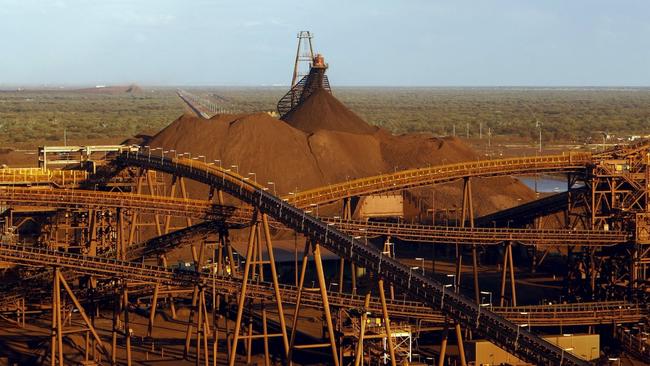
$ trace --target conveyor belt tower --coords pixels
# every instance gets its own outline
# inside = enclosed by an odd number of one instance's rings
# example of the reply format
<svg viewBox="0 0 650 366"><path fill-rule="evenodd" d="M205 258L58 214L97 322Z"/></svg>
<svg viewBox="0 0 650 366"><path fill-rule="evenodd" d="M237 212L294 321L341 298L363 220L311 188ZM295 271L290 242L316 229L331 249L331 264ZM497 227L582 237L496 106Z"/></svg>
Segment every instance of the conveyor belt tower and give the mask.
<svg viewBox="0 0 650 366"><path fill-rule="evenodd" d="M298 44L291 86L291 88L280 100L277 105L277 109L281 119L297 106L309 97L316 89L323 88L330 92L331 90L327 76L325 73L328 66L324 61L324 57L320 54L314 54L311 40L313 36L308 32L303 31L298 34ZM309 71L306 75L301 73L301 65L308 62L309 67Z"/></svg>

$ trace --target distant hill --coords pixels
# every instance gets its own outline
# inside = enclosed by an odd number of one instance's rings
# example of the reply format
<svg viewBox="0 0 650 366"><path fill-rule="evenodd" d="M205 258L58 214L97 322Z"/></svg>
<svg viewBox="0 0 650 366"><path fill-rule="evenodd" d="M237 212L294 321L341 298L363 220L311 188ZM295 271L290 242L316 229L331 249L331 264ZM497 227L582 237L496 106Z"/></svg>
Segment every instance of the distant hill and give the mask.
<svg viewBox="0 0 650 366"><path fill-rule="evenodd" d="M92 88L86 88L73 90L73 92L81 93L96 94L109 94L114 95L131 93L129 94L137 94L143 92L142 88L135 84L130 85L122 86L112 86L98 85Z"/></svg>

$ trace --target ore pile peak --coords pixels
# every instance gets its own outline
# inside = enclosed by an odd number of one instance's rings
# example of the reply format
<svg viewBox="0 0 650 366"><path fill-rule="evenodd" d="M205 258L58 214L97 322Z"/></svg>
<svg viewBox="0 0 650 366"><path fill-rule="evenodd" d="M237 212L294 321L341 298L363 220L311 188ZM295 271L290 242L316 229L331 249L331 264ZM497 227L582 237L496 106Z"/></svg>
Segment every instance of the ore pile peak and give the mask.
<svg viewBox="0 0 650 366"><path fill-rule="evenodd" d="M329 92L325 89L321 88L312 93L309 97L285 116L283 120L292 126L308 133L314 133L320 130L324 130L344 132L359 134L372 134L376 132L377 128L370 125L349 109Z"/></svg>

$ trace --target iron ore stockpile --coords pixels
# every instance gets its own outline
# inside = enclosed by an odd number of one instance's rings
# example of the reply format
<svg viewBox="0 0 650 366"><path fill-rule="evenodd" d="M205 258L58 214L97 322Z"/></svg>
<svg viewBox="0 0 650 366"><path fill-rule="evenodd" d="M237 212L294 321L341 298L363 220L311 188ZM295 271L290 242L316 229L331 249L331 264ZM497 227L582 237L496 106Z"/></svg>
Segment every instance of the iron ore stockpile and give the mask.
<svg viewBox="0 0 650 366"><path fill-rule="evenodd" d="M278 102L278 119L267 113L214 115L200 103L203 98L181 90L178 94L191 112L135 146L39 146L39 166L31 169L0 168L3 233L0 254L3 270L0 291L0 364L163 365L407 365L529 365L648 364L648 265L650 261L650 217L647 187L649 143L645 142L598 152L573 152L557 155L484 160L457 138L412 134L397 136L367 123L335 98L325 74L327 67L321 55L311 55L311 70ZM540 196L513 177L566 177L566 191Z"/></svg>
<svg viewBox="0 0 650 366"><path fill-rule="evenodd" d="M221 160L221 164L229 168L234 164L242 176L254 171L258 182L274 181L278 193L298 192L335 183L407 169L476 160L479 156L457 138L451 137L442 138L419 134L395 136L384 130L369 125L324 89L320 89L286 116L286 122L272 117L266 113L239 115L215 115L210 120L186 114L145 142L153 148L172 149L179 153L189 152L194 156L205 156L208 161ZM532 191L511 177L501 177L484 182L479 180L475 189L483 198L477 205L477 215L512 206L521 201L528 201L536 197ZM439 188L446 193L438 197L439 203L459 203L463 190L459 183Z"/></svg>

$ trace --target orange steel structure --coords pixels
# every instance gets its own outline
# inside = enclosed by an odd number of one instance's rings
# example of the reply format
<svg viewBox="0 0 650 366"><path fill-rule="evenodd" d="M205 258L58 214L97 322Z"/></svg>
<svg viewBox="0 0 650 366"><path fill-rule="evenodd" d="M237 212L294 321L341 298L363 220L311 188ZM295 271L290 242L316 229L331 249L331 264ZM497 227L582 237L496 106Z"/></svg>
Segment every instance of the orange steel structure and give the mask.
<svg viewBox="0 0 650 366"><path fill-rule="evenodd" d="M116 173L126 167L136 168L131 187L121 172L119 191L108 192L111 182L75 173L25 171L0 173L0 181L8 187L0 189L0 202L15 208L9 224L28 222L20 216L21 207L49 207L66 212L66 225L51 224L50 230L68 232L67 236L48 241L50 249L39 249L21 245L1 244L0 260L20 265L56 267L52 305L57 310L57 286L71 279L89 278L88 286L96 286L97 281L117 281L116 322L127 322L131 283L145 284L138 294L151 294L150 332L153 328L158 297L191 295L191 308L184 354L200 363L217 362L216 302L236 304L236 313L227 355L230 365L238 362L236 347L241 339L248 361L253 341L264 340L266 360L270 359L269 340L276 336L287 341L278 356L290 360L293 354L322 344L294 345L288 334L300 327L285 308L305 306L324 310L327 326L325 342L335 364L346 358L361 359L364 353L363 329L348 348L335 335L343 330L335 326L333 309L363 309L383 320L383 336L392 342L391 318L400 319L442 330L445 323L458 324L457 335L465 328L536 364L586 364L513 324L527 323L535 327L634 323L648 317L645 301L602 301L546 306L481 307L477 269L478 246L504 245L500 301L506 300L506 283L511 282L510 305L516 305L513 244L519 243L539 248L562 247L581 265L590 294L597 298L608 261L619 253L628 253L632 259L607 278L612 286L620 286L630 293L643 292L647 275L648 256L647 146L638 145L596 154L583 153L472 162L405 171L341 183L277 198L266 188L229 171L191 159L172 158L149 151L136 152L130 147L112 159ZM569 187L579 181L585 188L566 194L566 225L562 228L542 228L540 218L513 220L511 227L477 227L473 212L471 178L540 173L567 173ZM304 211L314 206L343 202L345 208L351 197L429 186L457 180L464 180L461 227L353 221L349 218L317 218ZM375 237L397 238L408 241L450 244L457 245L455 291L363 243L364 239ZM294 230L307 238L305 253L314 250L319 293L308 290L303 282L292 285L281 283L276 273L270 230ZM385 298L383 288L378 296L363 296L342 292L343 276L339 277L339 291L331 291L322 270L321 246L370 271L415 301ZM187 244L194 246L194 271L174 270L164 266L166 251ZM248 246L244 268L236 265L228 231L235 228L248 228ZM474 300L458 295L464 250L472 256ZM182 179L191 179L209 185L210 200L189 199ZM24 297L5 290L5 310L25 313ZM115 327L109 354L114 358L118 335L125 339L127 350L130 336ZM224 193L246 202L245 208L224 205ZM157 258L160 266L129 262L137 257ZM389 346L390 362L402 362L406 356ZM202 272L208 252L213 251L212 272ZM148 227L154 231L152 240L143 240L137 232ZM272 322L284 321L279 333L268 332ZM100 190L82 190L86 178ZM57 332L61 322L54 318L52 325ZM71 287L69 295L83 301ZM164 181L172 182L172 189L163 188ZM270 321L267 309L273 309L274 320ZM169 174L170 178L160 179L159 173ZM271 269L270 281L263 279Z"/></svg>
<svg viewBox="0 0 650 366"><path fill-rule="evenodd" d="M270 209L273 211L273 206L264 206L264 200L271 200L271 205L277 205L273 214L275 218L282 221L292 227L309 235L310 229L305 229L305 225L310 226L315 230L311 235L319 240L331 250L341 253L345 251L346 247L337 247L336 241L332 242L339 235L336 229L332 228L327 224L317 224L312 216L293 208L287 205L284 212L286 216L282 215L283 206L286 205L285 201L268 196L264 188L235 175L233 173L207 165L201 166L200 163L195 165L191 160L188 162L181 160L164 158L156 159L151 159L145 155L139 155L131 156L127 153L120 156L120 161L141 166L183 175L200 181L211 182L216 182L221 181L223 187L227 189L229 193L237 195L245 199L250 203L258 205L263 209ZM371 251L367 252L359 258L355 258L353 252L359 250L362 252L372 248L355 243L354 239L351 240L352 247L346 249L351 251L347 256L358 264L362 264L367 268L373 265L373 269L380 273L388 267L389 269L386 273L388 281L402 283L406 289L411 289L412 284L415 284L420 281L429 281L409 270L407 276L403 266L399 269L402 266L389 257L384 259L380 253L376 254ZM535 336L527 334L522 338L537 345L533 347L545 347L548 345L542 341L537 343ZM512 344L505 340L501 341L501 345L505 347L514 345L516 349L520 339L519 335ZM470 306L462 313L451 312L463 320L463 314L471 313L471 301L464 306ZM428 285L422 284L423 288L418 285L414 288L416 293L423 291L430 286L434 289L436 285L432 283ZM452 293L449 296L448 302L454 302L461 298ZM525 357L540 357L540 353L530 350L528 351L532 352ZM408 277L392 277L398 274L395 272L395 269ZM487 318L492 317L491 312L486 311L482 314ZM440 294L444 297L444 287L440 287ZM465 321L461 321L464 326L471 324ZM507 337L509 333L498 333ZM394 270L389 270L391 266L396 266ZM319 280L321 287L323 289L323 283ZM333 237L328 238L330 231ZM474 328L474 330L480 332L480 329ZM344 241L350 239L340 238ZM243 306L241 299L240 306ZM178 166L183 167L179 170ZM425 294L424 299L428 298ZM368 258L363 260L360 258ZM552 347L548 349L552 351ZM576 358L575 362L579 362ZM496 340L497 337L491 340ZM478 309L480 313L480 306Z"/></svg>
<svg viewBox="0 0 650 366"><path fill-rule="evenodd" d="M555 245L610 246L626 242L630 239L629 234L623 231L552 229L484 228L422 225L413 224L347 220L339 218L322 218L326 222L331 223L339 229L352 235L364 235L369 237L388 236L399 238L407 241L445 243L469 245L473 243L486 245L512 241L528 245L544 246ZM203 200L143 194L80 190L13 188L0 189L0 202L13 205L77 208L89 209L112 208L121 208L165 216L190 217L194 219L224 221L235 226L250 223L252 211L231 206L223 206ZM280 224L271 220L271 227L282 228Z"/></svg>
<svg viewBox="0 0 650 366"><path fill-rule="evenodd" d="M89 176L88 172L76 170L47 170L39 168L0 168L0 186L7 185L11 186L22 185L49 185L63 187L71 186L76 187L82 182L87 180Z"/></svg>

